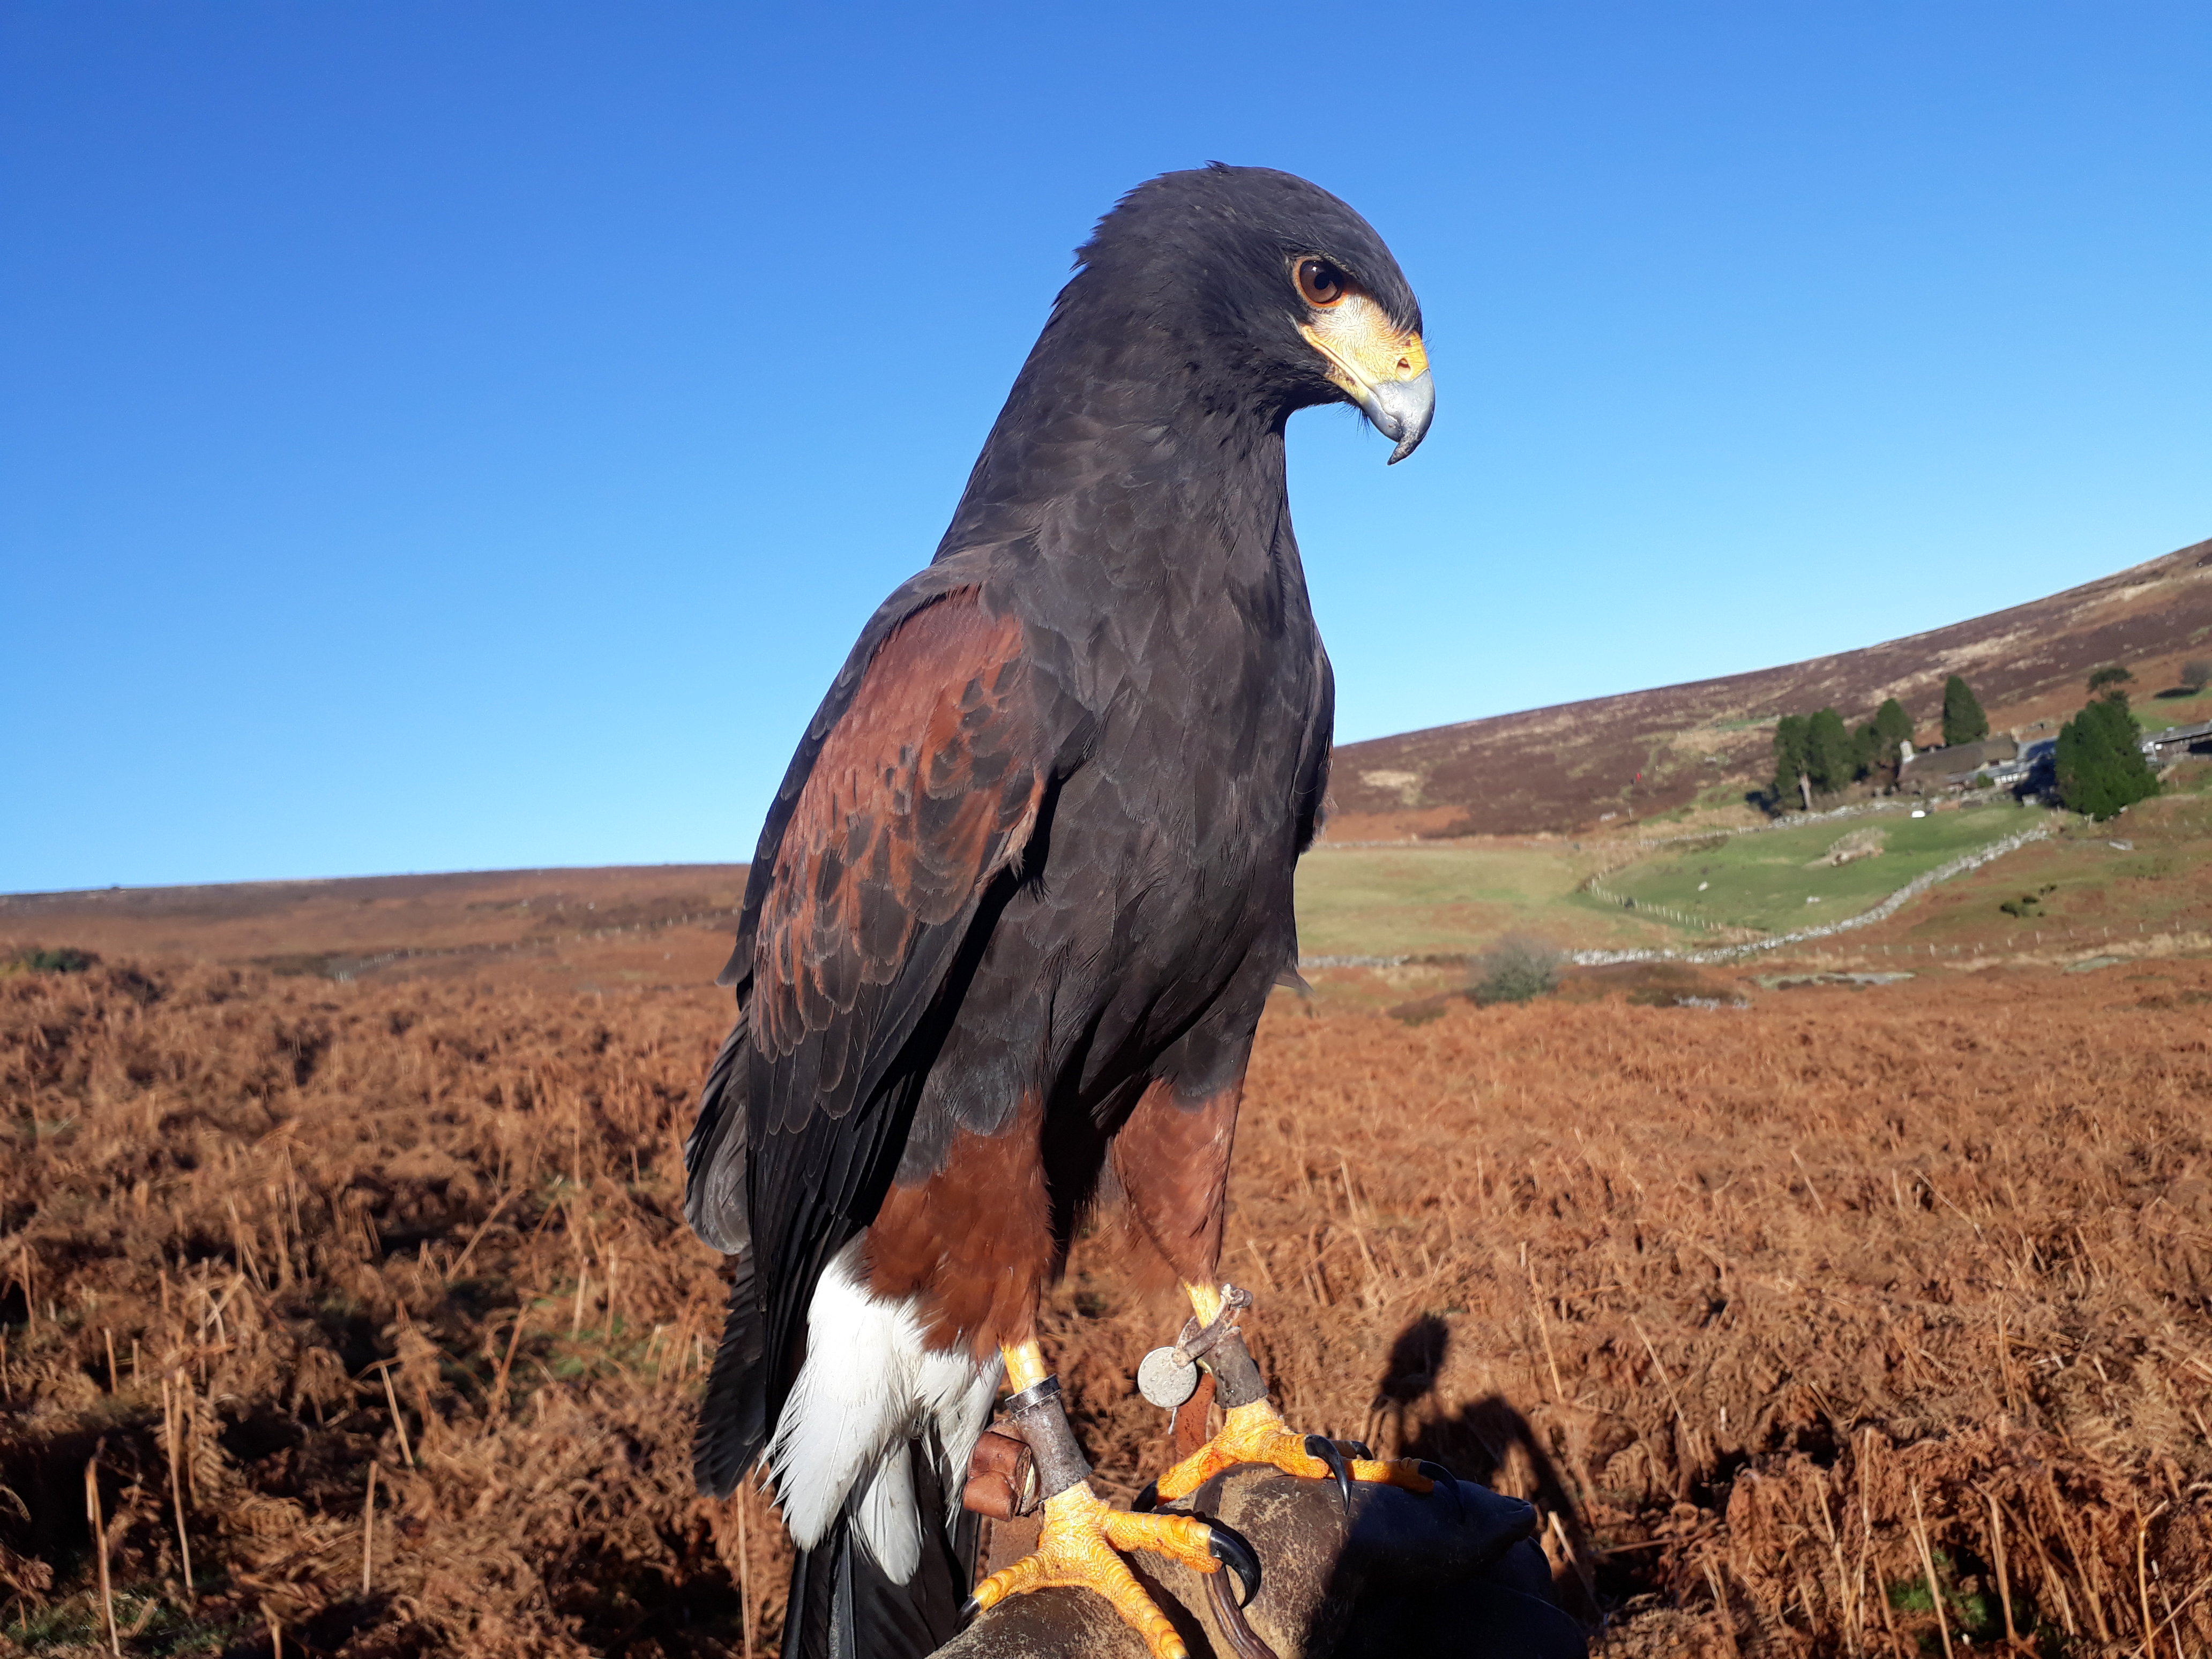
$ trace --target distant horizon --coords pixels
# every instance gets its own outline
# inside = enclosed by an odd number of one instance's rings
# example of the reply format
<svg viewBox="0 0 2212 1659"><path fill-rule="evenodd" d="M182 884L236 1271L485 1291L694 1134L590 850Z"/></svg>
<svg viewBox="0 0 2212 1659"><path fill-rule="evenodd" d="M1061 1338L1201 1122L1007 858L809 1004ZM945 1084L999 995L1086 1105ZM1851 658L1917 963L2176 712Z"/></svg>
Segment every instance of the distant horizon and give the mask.
<svg viewBox="0 0 2212 1659"><path fill-rule="evenodd" d="M264 879L270 869L459 870L742 860L799 736L866 616L935 547L988 425L1096 218L1144 178L1217 158L1296 171L1346 198L1390 244L1423 301L1439 401L1429 441L1403 465L1345 409L1290 423L1291 499L1347 743L1817 659L2036 599L2184 544L2212 519L2212 10L2152 0L2118 20L2040 0L1788 12L1727 0L1654 10L1604 0L1401 10L1392 34L1420 46L1370 109L1313 73L1340 12L1292 3L1073 15L1006 7L820 10L401 0L370 9L116 4L0 15L0 641L21 691L0 717L25 804L0 821L0 888L50 891Z"/></svg>
<svg viewBox="0 0 2212 1659"><path fill-rule="evenodd" d="M750 866L751 848L745 857L716 860L635 860L560 864L492 864L301 875L252 876L205 881L94 884L61 888L0 890L0 899L110 891L170 890L201 887L298 884L483 875L631 870L726 870ZM1770 674L1810 663L1899 644L1947 628L1998 616L2039 602L2029 600L1994 611L1814 657L1646 687L1415 727L1370 738L1338 741L1338 749L1432 731L1467 726L1597 702ZM2211 536L2120 567L2076 587L2106 580L2153 563L2212 545ZM2054 600L2076 590L2069 587L2039 598Z"/></svg>
<svg viewBox="0 0 2212 1659"><path fill-rule="evenodd" d="M621 862L602 864L489 866L443 869L417 869L347 872L316 875L241 878L218 881L134 884L114 883L78 887L0 891L0 900L118 892L183 891L195 889L327 884L352 882L387 881L499 875L558 874L574 872L703 870L720 871L750 867L750 859L704 862L688 860Z"/></svg>

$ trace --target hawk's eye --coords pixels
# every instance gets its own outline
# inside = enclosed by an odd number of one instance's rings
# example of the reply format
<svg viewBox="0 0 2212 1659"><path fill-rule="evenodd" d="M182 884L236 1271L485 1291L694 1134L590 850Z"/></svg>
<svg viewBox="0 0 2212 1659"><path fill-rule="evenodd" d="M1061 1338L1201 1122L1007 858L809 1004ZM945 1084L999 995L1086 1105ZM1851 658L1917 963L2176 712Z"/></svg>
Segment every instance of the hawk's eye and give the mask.
<svg viewBox="0 0 2212 1659"><path fill-rule="evenodd" d="M1347 285L1344 274L1327 261L1317 258L1304 258L1297 263L1295 276L1296 283L1302 297L1311 306L1324 307L1334 305L1342 297Z"/></svg>

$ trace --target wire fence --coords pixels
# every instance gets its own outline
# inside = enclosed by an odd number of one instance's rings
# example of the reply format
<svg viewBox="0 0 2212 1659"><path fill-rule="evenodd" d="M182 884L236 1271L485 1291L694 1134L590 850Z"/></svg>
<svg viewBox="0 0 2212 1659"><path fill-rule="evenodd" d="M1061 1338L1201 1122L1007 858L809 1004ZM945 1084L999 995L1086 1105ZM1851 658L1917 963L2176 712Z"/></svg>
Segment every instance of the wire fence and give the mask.
<svg viewBox="0 0 2212 1659"><path fill-rule="evenodd" d="M1583 885L1582 890L1589 896L1636 912L1638 915L1655 917L1694 931L1703 931L1717 925L1712 918L1620 893L1594 878Z"/></svg>

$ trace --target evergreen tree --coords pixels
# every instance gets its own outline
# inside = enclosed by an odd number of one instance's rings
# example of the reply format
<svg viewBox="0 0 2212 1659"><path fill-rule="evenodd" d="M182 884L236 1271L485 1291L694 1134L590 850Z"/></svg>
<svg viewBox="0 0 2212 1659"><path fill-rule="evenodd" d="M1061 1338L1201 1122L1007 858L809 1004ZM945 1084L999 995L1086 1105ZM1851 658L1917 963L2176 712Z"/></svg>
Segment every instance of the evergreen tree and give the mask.
<svg viewBox="0 0 2212 1659"><path fill-rule="evenodd" d="M2059 797L2064 805L2096 820L2110 817L2124 806L2159 793L2159 782L2140 750L2138 731L2124 694L2116 692L2091 701L2075 719L2063 726L2057 744L2055 763Z"/></svg>
<svg viewBox="0 0 2212 1659"><path fill-rule="evenodd" d="M1883 764L1883 741L1880 729L1871 722L1861 726L1851 735L1856 763L1856 775L1865 776Z"/></svg>
<svg viewBox="0 0 2212 1659"><path fill-rule="evenodd" d="M1778 805L1786 803L1794 796L1802 799L1807 811L1810 810L1810 785L1807 771L1807 735L1808 722L1802 715L1784 715L1778 723L1774 741L1776 772L1771 792Z"/></svg>
<svg viewBox="0 0 2212 1659"><path fill-rule="evenodd" d="M2092 697L2110 689L2124 686L2132 683L2134 678L2128 669L2119 664L2107 664L2095 669L2087 678L2087 689Z"/></svg>
<svg viewBox="0 0 2212 1659"><path fill-rule="evenodd" d="M1914 727L1911 717L1895 697L1884 701L1875 718L1874 727L1887 746L1883 758L1887 762L1894 762L1903 744L1911 739Z"/></svg>
<svg viewBox="0 0 2212 1659"><path fill-rule="evenodd" d="M1862 728L1858 735L1862 755L1862 772L1888 771L1893 781L1902 761L1902 744L1910 739L1913 729L1911 720L1901 705L1894 697L1886 700L1870 724Z"/></svg>
<svg viewBox="0 0 2212 1659"><path fill-rule="evenodd" d="M1976 742L1988 735L1990 728L1987 717L1973 692L1960 676L1954 674L1948 678L1944 690L1942 718L1943 740L1945 746Z"/></svg>
<svg viewBox="0 0 2212 1659"><path fill-rule="evenodd" d="M1860 769L1860 754L1839 714L1831 707L1817 711L1807 723L1805 744L1807 773L1813 787L1826 793L1842 790L1856 779Z"/></svg>

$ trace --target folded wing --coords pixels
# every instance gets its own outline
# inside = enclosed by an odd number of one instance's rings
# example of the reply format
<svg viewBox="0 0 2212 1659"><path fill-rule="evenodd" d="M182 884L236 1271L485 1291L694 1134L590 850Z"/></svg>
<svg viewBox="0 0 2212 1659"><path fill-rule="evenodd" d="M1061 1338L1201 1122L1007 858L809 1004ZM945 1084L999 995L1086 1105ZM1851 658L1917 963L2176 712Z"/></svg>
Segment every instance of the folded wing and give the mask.
<svg viewBox="0 0 2212 1659"><path fill-rule="evenodd" d="M1011 882L1048 793L1051 750L1020 621L988 610L975 587L942 586L937 592L902 590L870 626L815 720L780 793L750 878L737 949L724 978L738 987L740 1019L711 1077L690 1147L687 1212L702 1238L740 1257L729 1326L702 1413L699 1450L702 1486L726 1491L759 1451L794 1371L808 1302L823 1262L872 1218L902 1146L920 1076L916 1047L946 1018L947 979L994 882Z"/></svg>

